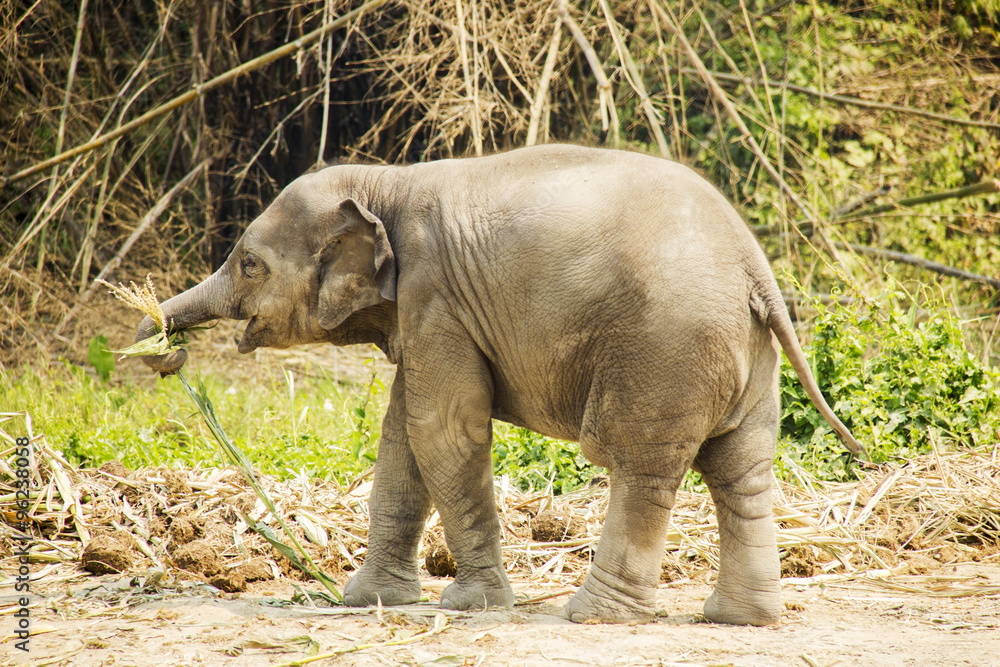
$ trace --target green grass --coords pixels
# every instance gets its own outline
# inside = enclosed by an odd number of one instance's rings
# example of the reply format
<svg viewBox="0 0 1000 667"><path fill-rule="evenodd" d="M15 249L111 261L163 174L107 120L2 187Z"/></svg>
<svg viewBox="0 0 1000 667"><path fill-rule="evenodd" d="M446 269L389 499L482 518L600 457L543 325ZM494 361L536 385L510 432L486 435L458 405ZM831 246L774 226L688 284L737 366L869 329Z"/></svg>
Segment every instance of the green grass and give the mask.
<svg viewBox="0 0 1000 667"><path fill-rule="evenodd" d="M129 467L164 466L201 468L222 465L221 455L199 413L175 377L158 380L153 385L129 379L103 381L89 369L63 362L41 370L22 368L0 377L0 404L7 410L26 410L31 414L36 432L44 432L49 442L77 466L97 466L116 458ZM195 363L187 369L193 383L203 381L225 429L235 443L246 453L260 472L286 478L304 471L308 476L346 481L369 468L374 459L387 394L376 375L368 385L342 384L330 378L293 378L294 391L290 391L287 379L270 381L233 379L225 373L206 372L199 375Z"/></svg>
<svg viewBox="0 0 1000 667"><path fill-rule="evenodd" d="M581 453L578 445L546 437L526 429L495 421L493 452L494 470L502 474L506 474L515 485L523 490L547 490L550 486L553 493L557 495L575 490L587 484L596 475L603 473L604 469L590 463Z"/></svg>

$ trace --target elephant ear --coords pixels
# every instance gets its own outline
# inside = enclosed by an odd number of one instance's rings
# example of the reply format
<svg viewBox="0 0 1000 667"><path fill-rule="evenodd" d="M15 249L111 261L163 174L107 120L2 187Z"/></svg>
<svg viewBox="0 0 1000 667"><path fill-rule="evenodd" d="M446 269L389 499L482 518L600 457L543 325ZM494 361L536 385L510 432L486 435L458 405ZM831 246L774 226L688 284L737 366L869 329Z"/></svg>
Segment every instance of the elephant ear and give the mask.
<svg viewBox="0 0 1000 667"><path fill-rule="evenodd" d="M381 220L351 197L340 203L336 211L334 226L317 257L321 271L318 299L319 324L328 331L336 328L353 313L370 306L396 299L396 264L394 255Z"/></svg>

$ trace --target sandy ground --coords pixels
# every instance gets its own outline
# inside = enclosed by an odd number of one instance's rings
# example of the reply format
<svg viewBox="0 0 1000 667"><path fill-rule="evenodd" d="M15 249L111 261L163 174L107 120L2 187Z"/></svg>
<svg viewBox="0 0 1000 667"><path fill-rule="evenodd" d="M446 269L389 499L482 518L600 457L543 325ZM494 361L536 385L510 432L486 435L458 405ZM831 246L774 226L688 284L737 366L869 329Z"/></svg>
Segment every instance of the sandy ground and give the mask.
<svg viewBox="0 0 1000 667"><path fill-rule="evenodd" d="M364 665L760 665L961 665L1000 666L1000 596L946 597L949 587L924 587L921 595L856 581L806 586L789 581L783 589L787 610L778 626L766 628L733 627L707 623L698 615L711 584L690 580L661 585L660 599L663 615L650 625L573 625L561 617L565 595L507 610L442 614L433 603L378 610L311 609L286 603L295 591L288 582L263 582L243 595L214 594L208 589L192 585L180 592L138 595L128 580L106 575L38 586L44 602L33 612L34 632L27 656L15 650L7 637L0 652L4 664L59 665L279 665L337 651L346 651L313 664ZM939 570L936 576L1000 586L1000 564L964 563ZM563 592L514 580L515 590L525 598ZM425 590L433 601L448 580L426 579Z"/></svg>

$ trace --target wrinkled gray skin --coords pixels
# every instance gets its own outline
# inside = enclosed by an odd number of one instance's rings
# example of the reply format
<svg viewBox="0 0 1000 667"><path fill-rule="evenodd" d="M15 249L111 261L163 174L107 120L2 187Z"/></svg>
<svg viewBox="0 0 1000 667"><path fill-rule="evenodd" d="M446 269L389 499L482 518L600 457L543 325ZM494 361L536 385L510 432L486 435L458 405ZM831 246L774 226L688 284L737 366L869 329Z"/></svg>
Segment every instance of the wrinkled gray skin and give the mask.
<svg viewBox="0 0 1000 667"><path fill-rule="evenodd" d="M345 601L351 605L412 603L421 596L416 551L432 505L438 508L459 572L441 596L441 606L456 609L512 605L515 598L503 568L491 465L491 419L500 419L557 438L578 441L585 457L610 471L611 501L591 572L564 610L570 620L634 621L652 617L670 509L686 469L700 470L716 504L721 544L720 573L703 611L712 622L769 625L780 617L779 564L772 519L771 470L778 426L779 343L815 404L852 450L858 445L824 401L809 371L766 259L738 214L715 189L685 166L632 153L548 145L478 159L450 160L402 167L336 166L296 179L248 228L223 267L199 285L162 304L174 330L221 318L248 320L238 351L327 341L339 345L374 342L397 367L375 469L368 551L363 566L345 587ZM184 353L144 359L154 369L169 373L184 364ZM139 340L152 334L148 317L139 328Z"/></svg>

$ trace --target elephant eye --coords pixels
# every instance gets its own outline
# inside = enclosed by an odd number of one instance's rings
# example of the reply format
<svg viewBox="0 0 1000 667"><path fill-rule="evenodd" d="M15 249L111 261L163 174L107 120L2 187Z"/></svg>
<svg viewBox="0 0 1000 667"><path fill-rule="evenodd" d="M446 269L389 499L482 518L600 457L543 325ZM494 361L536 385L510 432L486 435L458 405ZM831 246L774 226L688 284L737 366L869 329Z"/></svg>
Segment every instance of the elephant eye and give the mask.
<svg viewBox="0 0 1000 667"><path fill-rule="evenodd" d="M243 256L241 263L241 268L244 275L248 278L252 279L264 277L267 272L266 265L259 258L249 253Z"/></svg>

